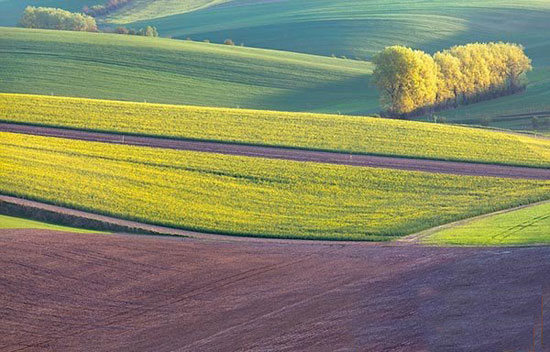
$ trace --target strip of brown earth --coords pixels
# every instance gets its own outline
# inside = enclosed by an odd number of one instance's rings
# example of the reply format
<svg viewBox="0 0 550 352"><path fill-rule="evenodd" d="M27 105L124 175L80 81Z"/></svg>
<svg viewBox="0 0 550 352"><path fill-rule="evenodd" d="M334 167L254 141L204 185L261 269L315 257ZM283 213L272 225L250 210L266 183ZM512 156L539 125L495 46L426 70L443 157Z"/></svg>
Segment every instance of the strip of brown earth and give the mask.
<svg viewBox="0 0 550 352"><path fill-rule="evenodd" d="M352 154L274 147L257 146L203 141L196 141L151 137L105 133L26 125L0 123L0 131L92 141L129 145L194 151L223 154L312 162L357 166L419 171L434 173L528 179L550 180L550 169L474 163L445 161L421 159Z"/></svg>
<svg viewBox="0 0 550 352"><path fill-rule="evenodd" d="M390 247L360 243L354 245L257 242L232 242L145 236L76 234L36 230L0 230L0 337L0 351L223 351L227 350L266 351L326 351L345 350L378 351L509 351L544 350L541 345L541 297L545 295L543 310L548 314L550 307L550 247L512 249L432 248L414 246ZM545 346L550 345L550 334L544 334Z"/></svg>

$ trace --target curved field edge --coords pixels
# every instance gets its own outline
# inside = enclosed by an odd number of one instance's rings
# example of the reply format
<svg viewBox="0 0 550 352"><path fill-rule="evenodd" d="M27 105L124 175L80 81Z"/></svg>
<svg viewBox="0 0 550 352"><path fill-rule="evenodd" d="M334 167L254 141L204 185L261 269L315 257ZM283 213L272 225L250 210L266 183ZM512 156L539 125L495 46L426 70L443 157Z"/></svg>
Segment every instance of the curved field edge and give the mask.
<svg viewBox="0 0 550 352"><path fill-rule="evenodd" d="M52 127L60 127L81 130L159 137L263 146L286 147L312 150L439 160L460 161L546 168L550 167L550 140L537 138L531 136L464 127L367 117L255 110L216 108L129 102L15 94L0 94L0 121Z"/></svg>
<svg viewBox="0 0 550 352"><path fill-rule="evenodd" d="M55 231L60 231L74 233L107 233L102 231L79 228L80 227L73 227L63 226L56 224L19 217L4 215L0 214L0 229L43 229Z"/></svg>
<svg viewBox="0 0 550 352"><path fill-rule="evenodd" d="M426 245L479 247L484 246L519 246L550 245L550 200L543 201L502 210L477 216L431 228L398 240L402 242L417 243Z"/></svg>
<svg viewBox="0 0 550 352"><path fill-rule="evenodd" d="M330 165L157 149L4 133L0 133L0 193L131 220L200 232L247 236L333 240L389 240L445 223L493 211L547 199L550 194L550 182L431 174L426 173Z"/></svg>

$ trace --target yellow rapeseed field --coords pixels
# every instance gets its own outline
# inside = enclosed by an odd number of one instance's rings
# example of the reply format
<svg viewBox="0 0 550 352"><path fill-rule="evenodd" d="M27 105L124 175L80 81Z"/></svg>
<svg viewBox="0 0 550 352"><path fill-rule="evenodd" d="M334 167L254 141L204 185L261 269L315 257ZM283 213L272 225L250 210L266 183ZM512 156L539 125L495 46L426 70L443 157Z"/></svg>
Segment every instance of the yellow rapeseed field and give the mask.
<svg viewBox="0 0 550 352"><path fill-rule="evenodd" d="M541 167L550 167L550 140L486 130L446 125L397 120L350 116L196 107L44 96L9 94L0 94L0 121L5 121L81 129L219 141L264 145L282 146L335 151L435 159L468 161Z"/></svg>
<svg viewBox="0 0 550 352"><path fill-rule="evenodd" d="M452 221L513 206L550 198L550 181L535 181L431 174L427 173L297 162L109 144L5 133L0 133L0 192L18 196L124 218L194 230L229 234L297 238L367 240L386 240Z"/></svg>

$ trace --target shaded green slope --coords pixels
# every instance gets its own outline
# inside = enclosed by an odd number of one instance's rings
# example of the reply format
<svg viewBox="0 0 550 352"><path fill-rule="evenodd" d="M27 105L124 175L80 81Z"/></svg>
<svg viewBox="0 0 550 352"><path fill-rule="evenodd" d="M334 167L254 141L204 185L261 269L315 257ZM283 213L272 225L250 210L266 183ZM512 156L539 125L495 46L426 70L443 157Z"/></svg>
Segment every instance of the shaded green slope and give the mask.
<svg viewBox="0 0 550 352"><path fill-rule="evenodd" d="M249 46L318 54L327 56L334 55L367 60L375 53L389 45L400 44L424 50L431 53L454 45L471 42L506 41L520 43L526 47L527 54L533 59L535 70L528 76L531 82L526 93L512 97L506 97L443 113L451 122L474 124L480 124L490 116L491 126L526 130L532 128L531 115L519 118L505 118L500 115L546 111L550 114L550 42L546 33L550 33L550 1L533 0L448 1L444 0L424 1L343 0L339 1L325 0L277 1L271 2L236 0L224 4L189 13L140 22L134 25L154 24L162 35L200 40L207 39L218 43L229 37L238 43L243 42Z"/></svg>
<svg viewBox="0 0 550 352"><path fill-rule="evenodd" d="M520 0L513 2L505 0L476 1L470 0L457 1L437 0L433 1L407 0L388 1L382 0L340 0L263 1L235 0L227 3L184 14L164 17L144 22L155 24L163 35L175 37L191 37L201 40L206 38L217 41L230 37L236 41L252 46L326 55L332 54L363 57L367 58L387 45L404 44L430 51L434 51L453 44L481 40L510 40L531 45L545 39L544 30L550 28L547 18L550 13L550 2L539 0ZM125 12L123 8L117 16L122 19Z"/></svg>
<svg viewBox="0 0 550 352"><path fill-rule="evenodd" d="M11 92L84 97L226 107L240 107L277 110L338 112L377 111L377 93L367 89L372 68L369 63L307 55L166 39L91 33L0 28L0 92Z"/></svg>

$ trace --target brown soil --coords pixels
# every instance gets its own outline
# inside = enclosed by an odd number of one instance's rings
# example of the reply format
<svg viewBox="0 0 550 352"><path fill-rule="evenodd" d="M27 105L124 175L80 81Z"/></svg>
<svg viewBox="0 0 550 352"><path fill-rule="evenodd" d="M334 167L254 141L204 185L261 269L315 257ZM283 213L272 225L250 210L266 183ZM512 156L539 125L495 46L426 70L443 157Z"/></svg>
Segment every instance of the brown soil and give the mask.
<svg viewBox="0 0 550 352"><path fill-rule="evenodd" d="M40 230L0 230L0 351L176 351L268 351L272 350L351 351L477 351L530 350L535 326L536 350L541 352L540 335L541 295L546 294L546 312L550 316L550 247L505 249L439 248L402 245L245 241L210 240L129 235L73 234ZM550 346L550 330L546 335L546 345Z"/></svg>
<svg viewBox="0 0 550 352"><path fill-rule="evenodd" d="M550 169L535 168L448 161L378 156L317 151L286 148L255 146L214 142L182 140L84 131L36 126L4 123L0 123L0 131L12 132L73 139L162 148L197 151L224 154L302 161L316 162L346 165L420 171L437 173L531 179L550 180Z"/></svg>

